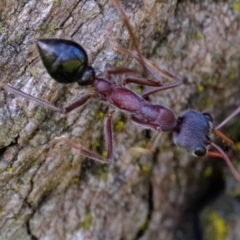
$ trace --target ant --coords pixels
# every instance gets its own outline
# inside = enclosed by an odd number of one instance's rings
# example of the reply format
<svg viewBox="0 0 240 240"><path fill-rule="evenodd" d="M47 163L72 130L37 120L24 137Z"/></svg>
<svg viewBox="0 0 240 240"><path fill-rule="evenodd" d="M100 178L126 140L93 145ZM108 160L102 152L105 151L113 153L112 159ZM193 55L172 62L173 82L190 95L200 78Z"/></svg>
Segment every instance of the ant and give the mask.
<svg viewBox="0 0 240 240"><path fill-rule="evenodd" d="M138 71L128 68L117 68L106 71L106 78L96 76L94 69L88 65L88 57L83 47L73 41L61 39L41 39L37 40L37 46L42 62L50 76L59 83L66 84L70 84L76 82L81 86L91 85L93 89L93 93L86 94L82 96L69 106L62 108L57 107L52 104L23 92L8 84L0 86L9 92L27 98L58 112L66 114L79 107L84 105L89 99L96 99L110 104L114 110L110 110L105 120L104 126L107 149L107 157L104 157L99 154L88 149L64 136L56 138L52 141L57 141L64 140L67 144L76 149L83 155L89 158L105 163L110 163L114 157L112 119L115 109L122 111L129 115L132 122L138 126L156 131L146 148L146 152L153 151L157 143L162 132L172 132L175 144L184 148L195 156L200 157L208 155L223 158L226 162L235 178L240 181L240 175L233 166L227 154L218 146L213 141L210 137L211 132L216 134L232 146L235 144L226 136L218 130L240 112L240 106L231 114L217 127L213 128L213 120L210 114L206 113L201 113L195 110L189 110L182 112L177 119L171 110L158 104L153 104L144 99L148 96L159 91L172 88L182 84L182 80L177 76L161 68L155 63L144 58L140 52L137 40L130 25L128 18L118 0L111 0L119 11L132 40L135 51L126 49L118 45L111 39L110 40L116 50L129 56L136 59L142 66L143 70L151 74L157 80L151 80L141 77L126 77L122 84L117 84L114 79L113 75L124 74L137 74ZM150 87L140 95L125 87L129 83L135 83ZM161 76L173 80L169 83L163 83ZM215 151L209 151L209 147L215 148Z"/></svg>

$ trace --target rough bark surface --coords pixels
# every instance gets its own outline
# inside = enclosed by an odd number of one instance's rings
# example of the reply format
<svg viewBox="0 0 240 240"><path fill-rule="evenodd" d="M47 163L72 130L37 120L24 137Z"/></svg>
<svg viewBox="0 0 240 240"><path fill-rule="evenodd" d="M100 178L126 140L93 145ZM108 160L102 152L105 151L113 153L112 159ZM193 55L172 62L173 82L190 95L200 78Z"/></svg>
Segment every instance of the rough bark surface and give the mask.
<svg viewBox="0 0 240 240"><path fill-rule="evenodd" d="M49 149L49 142L56 136L67 134L71 139L99 152L104 152L103 119L109 107L97 101L91 101L84 106L66 115L55 113L25 99L8 94L2 90L0 96L0 239L37 239L41 240L54 239L115 239L149 239L153 240L190 239L239 239L239 207L240 186L233 178L221 160L206 159L196 159L174 146L170 133L163 135L156 151L149 155L143 155L130 151L131 147L138 146L149 140L149 132L133 125L123 113L116 114L114 118L115 160L112 165L103 165L83 157L76 151L63 144L54 145ZM171 108L176 115L189 107L212 114L216 125L240 104L239 92L240 88L239 76L240 62L240 4L239 0L215 1L211 0L191 1L124 0L123 4L141 44L145 56L155 60L163 67L183 78L185 84L180 87L155 94L150 100ZM69 1L65 0L32 0L26 1L0 0L0 62L1 82L9 83L24 91L60 106L69 104L86 90L76 84L64 86L55 82L49 77L41 62L34 43L37 38L58 38L73 39L85 48L98 75L103 75L107 67L124 65L132 67L139 67L135 61L117 53L106 39L112 25L111 34L125 46L131 46L130 40L117 11L110 1L102 0ZM236 142L240 143L240 117L237 117L223 129ZM234 164L239 166L240 156L236 154Z"/></svg>

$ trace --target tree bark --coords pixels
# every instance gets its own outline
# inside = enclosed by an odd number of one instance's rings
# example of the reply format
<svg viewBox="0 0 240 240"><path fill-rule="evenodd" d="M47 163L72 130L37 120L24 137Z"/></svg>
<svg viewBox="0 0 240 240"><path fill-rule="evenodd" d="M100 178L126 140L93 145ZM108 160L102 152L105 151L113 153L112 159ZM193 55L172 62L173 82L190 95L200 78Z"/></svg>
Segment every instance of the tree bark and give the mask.
<svg viewBox="0 0 240 240"><path fill-rule="evenodd" d="M142 146L150 139L150 133L132 124L124 113L117 113L114 117L114 127L115 156L114 163L106 165L87 159L63 143L52 145L48 144L57 136L66 135L73 140L95 151L104 152L105 148L103 128L103 119L107 112L109 106L98 101L92 100L82 107L66 115L53 112L23 98L11 95L2 90L0 94L0 181L1 185L0 210L0 239L128 239L168 240L173 239L217 239L216 235L234 240L238 236L239 212L239 204L236 199L239 195L239 185L226 168L222 160L204 159L196 159L174 145L171 134L163 134L155 153L143 155L133 151L131 147ZM182 86L155 94L148 100L172 109L177 117L181 111L190 108L212 113L215 126L240 104L239 62L240 56L239 41L240 37L239 14L240 5L238 1L175 1L140 0L122 2L128 15L144 55L156 61L161 66L185 80ZM39 38L58 38L71 39L82 45L87 51L90 64L96 69L97 75L102 76L108 67L115 66L142 67L133 60L116 52L108 41L109 33L126 47L131 47L129 36L116 9L111 2L102 0L70 1L62 0L28 1L0 0L0 62L1 82L8 83L28 93L60 106L66 106L88 89L81 88L76 84L62 86L50 78L40 60L34 41ZM236 117L223 131L236 142L240 142L240 118ZM232 209L224 209L227 203ZM240 159L238 152L234 159ZM209 205L214 199L216 204ZM130 86L137 91L137 86Z"/></svg>

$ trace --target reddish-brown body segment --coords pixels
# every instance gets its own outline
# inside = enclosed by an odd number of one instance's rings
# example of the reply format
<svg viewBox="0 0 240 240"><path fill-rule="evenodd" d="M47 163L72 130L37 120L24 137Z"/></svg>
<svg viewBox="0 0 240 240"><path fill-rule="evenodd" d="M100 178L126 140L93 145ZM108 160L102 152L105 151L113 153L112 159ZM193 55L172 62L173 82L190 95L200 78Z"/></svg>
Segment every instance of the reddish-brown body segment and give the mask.
<svg viewBox="0 0 240 240"><path fill-rule="evenodd" d="M153 129L160 131L173 131L177 124L177 121L172 111L171 110L160 105L156 105L152 104L145 100L142 96L137 94L131 90L122 85L118 85L113 81L100 78L97 78L94 83L93 87L96 93L101 100L106 101L110 103L115 107L126 112L130 115L133 122L134 123L143 127Z"/></svg>

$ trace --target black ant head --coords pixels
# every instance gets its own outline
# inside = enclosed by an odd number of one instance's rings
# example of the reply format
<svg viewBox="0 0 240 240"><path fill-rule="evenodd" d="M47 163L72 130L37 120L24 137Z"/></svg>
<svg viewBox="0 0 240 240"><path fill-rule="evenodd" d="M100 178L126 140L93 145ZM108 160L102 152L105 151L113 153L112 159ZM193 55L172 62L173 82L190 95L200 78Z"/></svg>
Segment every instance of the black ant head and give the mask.
<svg viewBox="0 0 240 240"><path fill-rule="evenodd" d="M95 72L93 68L89 66L88 66L86 70L84 71L83 75L80 80L81 81L77 81L80 86L85 86L93 84L95 80Z"/></svg>
<svg viewBox="0 0 240 240"><path fill-rule="evenodd" d="M201 113L197 111L193 110L187 110L180 114L177 120L178 122L176 130L174 133L173 137L175 144L179 146L184 148L195 156L200 157L205 156L208 150L210 137L209 136L212 131L212 124L213 120L210 114L205 113Z"/></svg>
<svg viewBox="0 0 240 240"><path fill-rule="evenodd" d="M58 39L37 39L37 45L40 56L43 63L50 76L59 83L68 84L75 82L82 86L90 85L95 81L95 76L93 68L88 66L88 57L86 52L82 46L70 40Z"/></svg>

